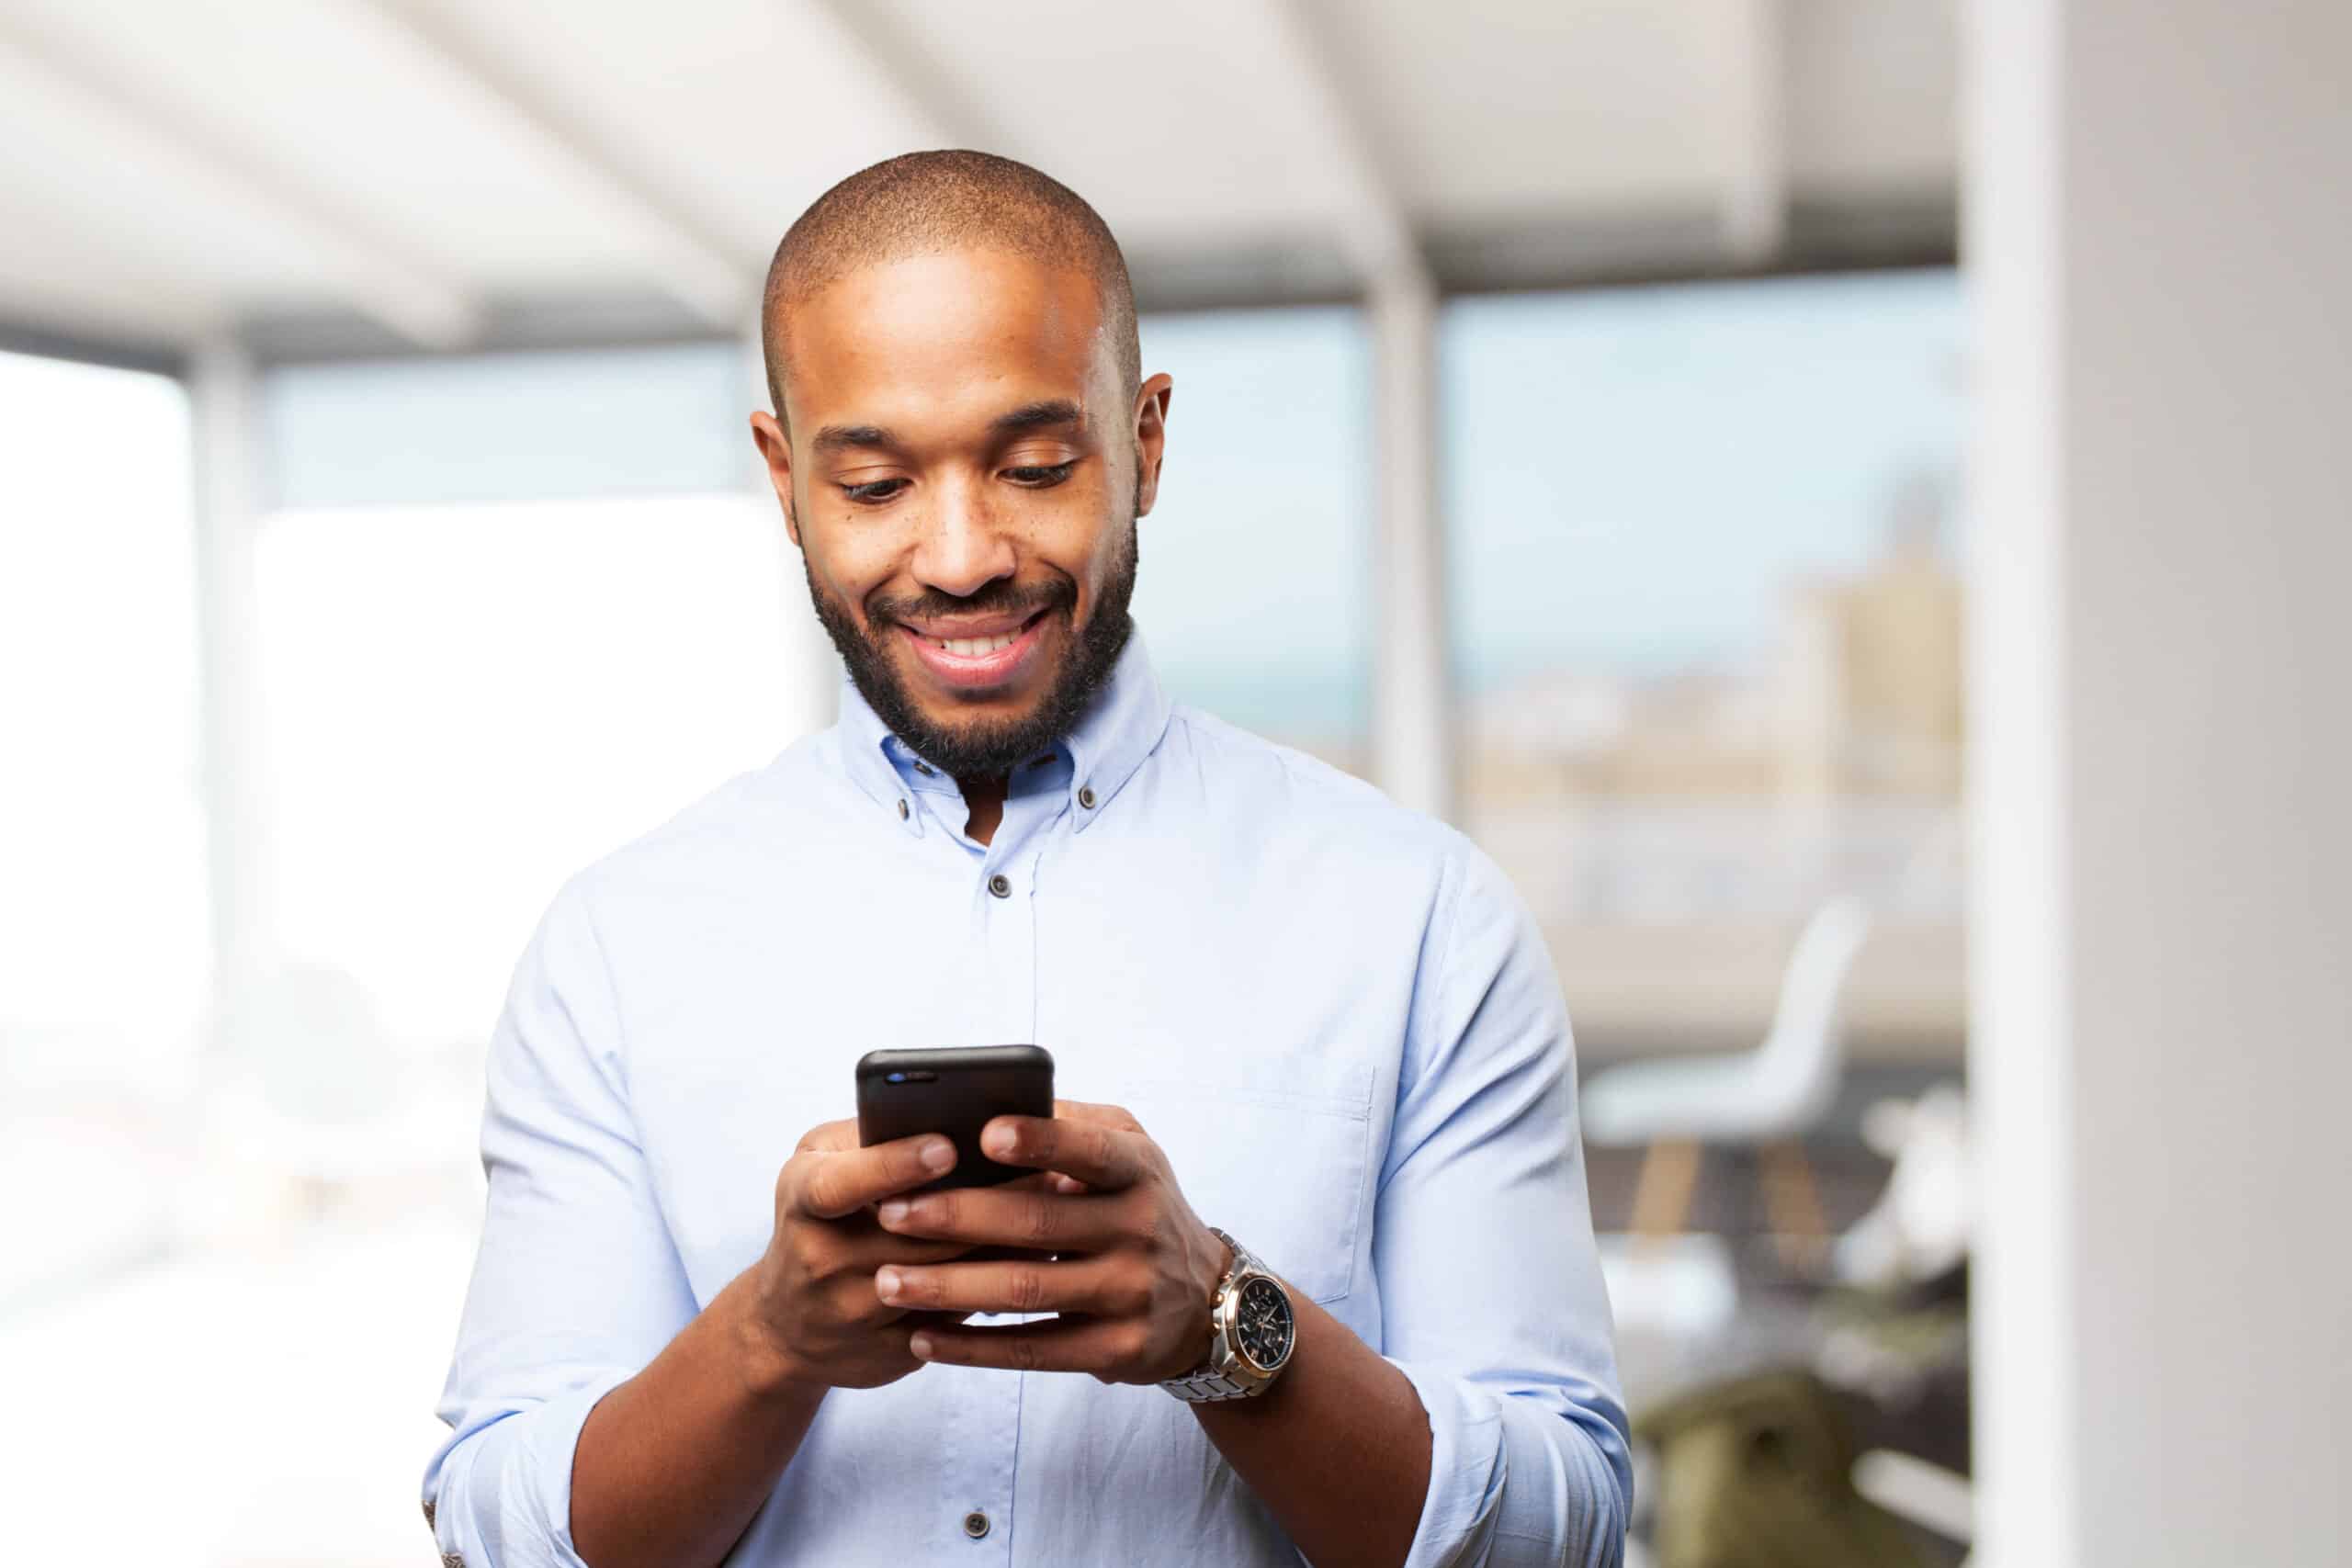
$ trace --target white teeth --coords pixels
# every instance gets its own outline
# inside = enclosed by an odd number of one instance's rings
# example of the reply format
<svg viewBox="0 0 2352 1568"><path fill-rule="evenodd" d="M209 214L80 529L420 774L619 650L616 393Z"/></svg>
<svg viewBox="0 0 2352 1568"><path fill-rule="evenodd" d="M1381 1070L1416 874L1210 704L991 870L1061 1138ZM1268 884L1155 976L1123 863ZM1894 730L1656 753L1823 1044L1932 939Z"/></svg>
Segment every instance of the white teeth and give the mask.
<svg viewBox="0 0 2352 1568"><path fill-rule="evenodd" d="M976 657L1008 647L1016 639L1017 633L1005 633L990 637L970 638L932 639L935 645L951 653L964 657Z"/></svg>

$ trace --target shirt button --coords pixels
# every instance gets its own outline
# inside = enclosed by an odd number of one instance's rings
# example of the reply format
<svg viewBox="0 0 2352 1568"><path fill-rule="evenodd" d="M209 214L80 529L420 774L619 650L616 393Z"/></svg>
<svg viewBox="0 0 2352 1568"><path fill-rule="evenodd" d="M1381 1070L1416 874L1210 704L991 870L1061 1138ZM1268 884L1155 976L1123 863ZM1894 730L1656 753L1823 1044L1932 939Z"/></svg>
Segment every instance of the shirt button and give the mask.
<svg viewBox="0 0 2352 1568"><path fill-rule="evenodd" d="M990 1520L984 1511L973 1510L966 1515L963 1520L963 1529L967 1537L976 1540L987 1536L990 1529Z"/></svg>
<svg viewBox="0 0 2352 1568"><path fill-rule="evenodd" d="M1000 898L1009 897L1012 891L1012 885L1008 877L1000 872L990 876L988 883L989 891L994 896Z"/></svg>
<svg viewBox="0 0 2352 1568"><path fill-rule="evenodd" d="M902 820L908 819L910 816L910 809L909 803L901 797L897 803L898 814Z"/></svg>
<svg viewBox="0 0 2352 1568"><path fill-rule="evenodd" d="M935 776L935 770L924 762L918 761L913 763L914 770L919 773L927 777Z"/></svg>
<svg viewBox="0 0 2352 1568"><path fill-rule="evenodd" d="M1082 807L1091 809L1096 805L1096 796L1091 786L1080 787L1078 793L1078 800Z"/></svg>

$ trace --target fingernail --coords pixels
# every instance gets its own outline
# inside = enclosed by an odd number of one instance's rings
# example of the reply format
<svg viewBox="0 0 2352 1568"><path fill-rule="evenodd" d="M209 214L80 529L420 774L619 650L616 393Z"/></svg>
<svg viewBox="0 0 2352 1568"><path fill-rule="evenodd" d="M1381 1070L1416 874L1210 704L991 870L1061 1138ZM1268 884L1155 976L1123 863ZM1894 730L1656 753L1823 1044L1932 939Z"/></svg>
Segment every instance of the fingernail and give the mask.
<svg viewBox="0 0 2352 1568"><path fill-rule="evenodd" d="M919 1157L923 1167L936 1173L944 1173L953 1168L956 1157L953 1145L943 1139L935 1139L928 1142L922 1147Z"/></svg>
<svg viewBox="0 0 2352 1568"><path fill-rule="evenodd" d="M911 1337L910 1342L910 1352L920 1359L929 1359L933 1348L932 1338L928 1334L918 1332Z"/></svg>
<svg viewBox="0 0 2352 1568"><path fill-rule="evenodd" d="M996 1126L987 1131L984 1136L985 1149L992 1156L1002 1156L1013 1154L1017 1142L1016 1135L1011 1127Z"/></svg>
<svg viewBox="0 0 2352 1568"><path fill-rule="evenodd" d="M895 1225L903 1221L911 1210L911 1203L904 1199L890 1199L882 1202L877 1211L879 1221L886 1225Z"/></svg>
<svg viewBox="0 0 2352 1568"><path fill-rule="evenodd" d="M878 1296L885 1301L896 1301L900 1284L900 1277L896 1268L885 1267L878 1270L876 1279Z"/></svg>

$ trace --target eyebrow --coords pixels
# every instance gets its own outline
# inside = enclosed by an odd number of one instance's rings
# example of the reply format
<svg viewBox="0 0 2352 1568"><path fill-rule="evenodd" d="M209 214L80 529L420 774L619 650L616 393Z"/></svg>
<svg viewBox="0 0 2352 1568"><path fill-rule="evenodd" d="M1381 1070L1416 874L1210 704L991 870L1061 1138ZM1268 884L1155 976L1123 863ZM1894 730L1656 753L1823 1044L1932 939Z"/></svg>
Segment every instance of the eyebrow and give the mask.
<svg viewBox="0 0 2352 1568"><path fill-rule="evenodd" d="M990 423L991 432L999 436L1026 434L1047 429L1065 428L1080 429L1085 424L1084 413L1076 403L1068 400L1044 400L1022 406L999 416Z"/></svg>
<svg viewBox="0 0 2352 1568"><path fill-rule="evenodd" d="M879 426L868 425L828 425L820 429L811 440L812 453L828 456L853 449L897 450L899 444L890 432Z"/></svg>
<svg viewBox="0 0 2352 1568"><path fill-rule="evenodd" d="M1055 429L1082 429L1086 422L1083 411L1072 400L1041 400L1009 411L990 420L990 434L1001 437ZM870 425L828 425L820 429L811 440L812 454L830 457L849 450L899 451L903 445L888 428Z"/></svg>

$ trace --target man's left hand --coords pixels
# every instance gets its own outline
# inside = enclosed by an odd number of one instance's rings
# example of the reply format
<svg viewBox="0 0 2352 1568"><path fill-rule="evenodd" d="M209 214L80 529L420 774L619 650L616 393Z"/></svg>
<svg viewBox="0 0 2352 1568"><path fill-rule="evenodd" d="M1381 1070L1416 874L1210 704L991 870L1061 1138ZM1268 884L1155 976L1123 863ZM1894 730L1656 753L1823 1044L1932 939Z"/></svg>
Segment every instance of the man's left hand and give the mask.
<svg viewBox="0 0 2352 1568"><path fill-rule="evenodd" d="M905 1236L1022 1249L1043 1257L883 1268L875 1278L882 1302L910 1310L964 1313L1058 1313L1051 1322L924 1329L910 1347L921 1359L944 1363L1021 1370L1084 1371L1107 1383L1151 1383L1190 1373L1210 1352L1209 1304L1229 1261L1229 1249L1190 1209L1160 1148L1123 1108L1057 1100L1055 1118L998 1117L983 1130L982 1147L991 1159L1056 1174L1046 1183L937 1190L889 1200L877 1212L883 1228Z"/></svg>

